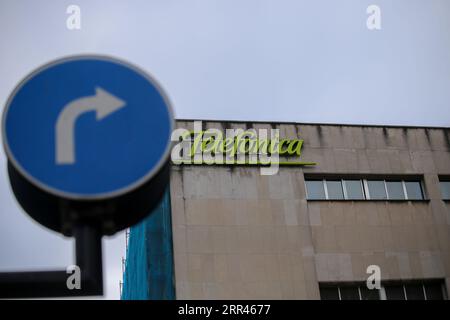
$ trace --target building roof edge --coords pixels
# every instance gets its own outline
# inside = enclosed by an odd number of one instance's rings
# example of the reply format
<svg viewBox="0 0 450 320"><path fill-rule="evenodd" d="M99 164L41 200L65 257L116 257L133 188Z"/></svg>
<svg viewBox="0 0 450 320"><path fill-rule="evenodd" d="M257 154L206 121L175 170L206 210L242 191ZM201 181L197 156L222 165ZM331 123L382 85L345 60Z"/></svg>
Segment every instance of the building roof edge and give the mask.
<svg viewBox="0 0 450 320"><path fill-rule="evenodd" d="M306 122L284 121L275 121L253 120L239 120L231 119L233 120L218 119L214 119L182 118L178 118L174 121L193 121L216 122L241 123L249 123L272 124L280 124L303 125L328 126L335 126L358 127L363 127L386 128L391 128L422 129L432 129L449 130L450 126L446 127L442 126L426 126L404 125L392 125L370 124L352 124L348 123L344 124L336 123L324 123Z"/></svg>

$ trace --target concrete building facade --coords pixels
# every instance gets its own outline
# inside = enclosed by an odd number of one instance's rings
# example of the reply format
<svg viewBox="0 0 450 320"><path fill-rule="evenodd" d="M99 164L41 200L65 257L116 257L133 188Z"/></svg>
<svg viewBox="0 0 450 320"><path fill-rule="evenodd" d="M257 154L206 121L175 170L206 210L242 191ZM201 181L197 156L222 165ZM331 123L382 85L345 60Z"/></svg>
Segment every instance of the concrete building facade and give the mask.
<svg viewBox="0 0 450 320"><path fill-rule="evenodd" d="M278 174L261 176L259 165L172 165L170 185L170 222L160 227L171 234L165 252L158 252L157 241L142 243L144 236L131 230L122 297L126 299L153 298L201 299L301 299L352 298L355 291L363 299L371 265L380 270L382 288L376 295L380 298L398 297L400 289L406 298L412 298L421 287L425 298L434 295L428 285L441 288L443 299L450 288L450 203L446 194L450 175L450 133L448 128L392 127L374 126L282 123L218 122L203 121L204 129L215 128L224 131L230 128L279 129L280 138L304 140L300 160L317 164L306 166L280 166ZM136 262L143 257L135 252L139 248L157 251L171 267L166 275L163 266L156 275L148 264ZM153 291L154 295L136 294L136 286L139 281L147 282L146 292ZM193 121L179 120L176 127L193 130ZM141 279L134 279L139 267L148 269Z"/></svg>

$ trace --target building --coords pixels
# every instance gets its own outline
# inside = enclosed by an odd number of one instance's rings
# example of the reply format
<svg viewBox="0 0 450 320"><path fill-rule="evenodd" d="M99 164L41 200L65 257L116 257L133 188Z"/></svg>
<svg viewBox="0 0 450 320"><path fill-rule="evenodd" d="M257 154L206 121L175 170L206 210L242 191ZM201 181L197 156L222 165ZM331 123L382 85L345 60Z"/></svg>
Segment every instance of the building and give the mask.
<svg viewBox="0 0 450 320"><path fill-rule="evenodd" d="M447 299L450 284L450 130L444 128L278 123L218 122L202 121L203 129L216 128L223 131L230 128L279 129L280 139L302 139L301 156L292 155L308 165L285 165L293 158L281 157L278 174L262 175L260 165L224 165L190 164L172 165L170 188L159 208L141 224L130 229L122 299L405 299ZM368 290L366 280L379 273L381 277L381 289ZM180 121L176 127L193 130L193 121Z"/></svg>

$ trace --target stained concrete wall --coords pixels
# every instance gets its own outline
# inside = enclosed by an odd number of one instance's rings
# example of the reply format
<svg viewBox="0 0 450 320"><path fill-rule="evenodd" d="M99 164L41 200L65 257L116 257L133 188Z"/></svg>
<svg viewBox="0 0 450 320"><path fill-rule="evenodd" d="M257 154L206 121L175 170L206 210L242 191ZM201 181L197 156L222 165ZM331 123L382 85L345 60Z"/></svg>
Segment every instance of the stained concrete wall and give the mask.
<svg viewBox="0 0 450 320"><path fill-rule="evenodd" d="M171 193L176 293L178 299L266 299L320 299L318 282L349 281L366 281L366 266L374 264L381 266L382 280L444 278L450 284L450 204L441 200L438 175L450 175L450 133L448 129L403 128L358 126L204 122L204 128L280 128L280 138L304 138L303 161L317 161L316 167L281 167L278 175L262 176L258 167L232 166L172 166ZM304 174L388 174L423 175L427 201L402 202L382 201L306 201ZM193 130L192 121L178 121L177 126Z"/></svg>

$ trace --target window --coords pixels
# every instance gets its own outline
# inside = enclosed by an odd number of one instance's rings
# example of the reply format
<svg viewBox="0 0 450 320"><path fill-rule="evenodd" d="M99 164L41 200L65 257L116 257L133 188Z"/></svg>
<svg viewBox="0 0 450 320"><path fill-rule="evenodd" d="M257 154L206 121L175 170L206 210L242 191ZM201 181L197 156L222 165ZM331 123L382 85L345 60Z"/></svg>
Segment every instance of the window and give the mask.
<svg viewBox="0 0 450 320"><path fill-rule="evenodd" d="M360 286L361 300L380 300L380 290L376 289L370 289L366 287L368 286Z"/></svg>
<svg viewBox="0 0 450 320"><path fill-rule="evenodd" d="M387 180L349 179L306 179L307 200L397 200L424 200L424 195L421 181L403 180ZM450 201L450 182L445 182L445 188L447 188L448 198Z"/></svg>
<svg viewBox="0 0 450 320"><path fill-rule="evenodd" d="M406 284L405 287L405 292L408 299L409 300L425 300L424 289L422 284Z"/></svg>
<svg viewBox="0 0 450 320"><path fill-rule="evenodd" d="M344 199L344 195L342 187L342 182L339 180L335 181L327 180L326 183L327 191L328 195L328 199L336 200L343 199Z"/></svg>
<svg viewBox="0 0 450 320"><path fill-rule="evenodd" d="M442 287L443 285L439 283L429 283L424 285L425 291L426 296L427 300L444 300L444 291Z"/></svg>
<svg viewBox="0 0 450 320"><path fill-rule="evenodd" d="M358 286L345 286L347 287L341 287L340 289L339 287L341 300L360 300L360 297L359 290Z"/></svg>
<svg viewBox="0 0 450 320"><path fill-rule="evenodd" d="M385 287L386 300L405 300L405 293L403 285L390 285Z"/></svg>
<svg viewBox="0 0 450 320"><path fill-rule="evenodd" d="M440 186L443 200L450 200L450 181L440 181Z"/></svg>
<svg viewBox="0 0 450 320"><path fill-rule="evenodd" d="M311 181L306 181L307 197L309 199L314 199L312 200L321 199L326 199L325 194L323 181L321 180L309 180Z"/></svg>
<svg viewBox="0 0 450 320"><path fill-rule="evenodd" d="M420 181L405 181L405 186L407 194L408 199L415 200L422 200L423 198L423 193Z"/></svg>
<svg viewBox="0 0 450 320"><path fill-rule="evenodd" d="M402 281L391 282L381 286L381 290L373 289L368 289L365 282L357 283L325 284L320 282L319 286L320 296L322 300L442 300L446 299L446 295L444 283L442 280L415 280L417 281L400 282Z"/></svg>
<svg viewBox="0 0 450 320"><path fill-rule="evenodd" d="M339 288L337 287L326 287L326 286L320 288L320 295L322 300L340 300L339 292Z"/></svg>
<svg viewBox="0 0 450 320"><path fill-rule="evenodd" d="M380 290L374 289L372 290L368 289L364 282L360 284L344 284L340 285L336 284L319 284L319 288L321 300L380 300Z"/></svg>
<svg viewBox="0 0 450 320"><path fill-rule="evenodd" d="M358 200L365 199L363 190L363 186L361 180L344 180L344 184L346 191L347 199L354 200Z"/></svg>
<svg viewBox="0 0 450 320"><path fill-rule="evenodd" d="M368 180L367 183L370 199L377 200L383 199L387 199L386 189L384 180L378 181L372 180Z"/></svg>
<svg viewBox="0 0 450 320"><path fill-rule="evenodd" d="M388 199L402 200L405 199L405 192L403 188L403 184L402 181L386 181L386 186L388 197Z"/></svg>

